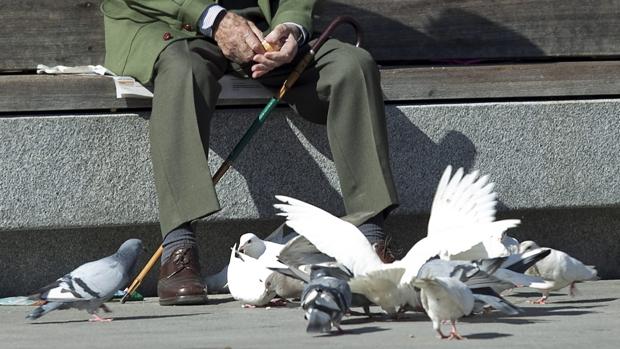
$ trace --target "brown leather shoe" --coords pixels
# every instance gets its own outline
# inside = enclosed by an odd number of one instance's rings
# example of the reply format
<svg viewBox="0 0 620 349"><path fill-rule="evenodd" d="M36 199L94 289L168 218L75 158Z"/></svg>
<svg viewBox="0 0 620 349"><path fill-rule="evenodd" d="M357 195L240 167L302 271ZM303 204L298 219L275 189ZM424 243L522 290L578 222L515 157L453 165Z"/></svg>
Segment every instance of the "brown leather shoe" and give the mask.
<svg viewBox="0 0 620 349"><path fill-rule="evenodd" d="M389 239L378 241L372 244L372 245L375 250L381 261L388 264L394 262L396 258L391 250L388 245L389 241ZM388 241L387 243L385 242Z"/></svg>
<svg viewBox="0 0 620 349"><path fill-rule="evenodd" d="M197 248L195 247L187 247L176 250L160 268L159 279L157 288L160 305L195 305L207 303L207 295L206 288L201 279L200 274L200 268Z"/></svg>

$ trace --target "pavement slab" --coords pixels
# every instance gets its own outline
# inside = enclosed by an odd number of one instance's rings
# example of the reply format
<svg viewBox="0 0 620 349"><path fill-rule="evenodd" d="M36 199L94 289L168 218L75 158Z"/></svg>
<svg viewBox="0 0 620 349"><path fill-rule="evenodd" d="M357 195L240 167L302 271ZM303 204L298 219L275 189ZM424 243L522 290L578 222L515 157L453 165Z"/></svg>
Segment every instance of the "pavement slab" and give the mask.
<svg viewBox="0 0 620 349"><path fill-rule="evenodd" d="M113 302L109 304L114 320L109 323L89 323L87 312L75 310L55 311L35 321L26 321L25 316L33 309L29 306L0 306L0 348L189 348L204 349L245 348L442 348L450 347L467 348L587 348L617 348L620 320L620 280L603 280L578 284L580 294L572 299L564 290L552 293L549 304L539 305L529 303L540 295L533 290L524 288L513 291L507 298L524 309L524 314L516 316L507 316L494 312L462 319L456 327L466 339L461 341L439 340L432 329L430 320L423 313L408 313L398 321L382 316L373 317L355 316L346 317L342 324L345 334L310 335L305 332L306 323L298 303L294 302L285 307L246 309L228 295L212 295L208 305L167 307L158 306L157 298L147 298L143 301L123 304ZM379 308L370 308L374 312L379 312Z"/></svg>

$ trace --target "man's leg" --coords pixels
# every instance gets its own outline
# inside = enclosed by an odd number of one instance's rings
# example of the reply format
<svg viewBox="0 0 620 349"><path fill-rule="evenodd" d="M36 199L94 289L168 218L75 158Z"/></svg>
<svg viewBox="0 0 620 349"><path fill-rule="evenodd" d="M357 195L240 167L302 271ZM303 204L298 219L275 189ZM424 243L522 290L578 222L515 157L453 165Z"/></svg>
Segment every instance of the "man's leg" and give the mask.
<svg viewBox="0 0 620 349"><path fill-rule="evenodd" d="M390 167L384 105L380 83L380 75L375 62L365 50L332 39L327 41L319 50L315 57L315 64L307 68L297 83L285 97L286 102L290 103L302 117L316 123L326 124L328 140L339 178L348 220L360 226L371 242L382 244L385 237L381 228L383 220L389 211L396 206L398 201ZM277 71L261 80L271 87L287 73Z"/></svg>
<svg viewBox="0 0 620 349"><path fill-rule="evenodd" d="M200 277L200 268L195 239L190 222L220 209L208 165L208 143L210 122L220 89L218 81L226 69L227 62L215 45L203 40L174 42L162 52L154 68L154 97L150 125L151 156L159 202L160 222L164 248L158 286L158 293L161 305L190 304L203 304L208 299Z"/></svg>

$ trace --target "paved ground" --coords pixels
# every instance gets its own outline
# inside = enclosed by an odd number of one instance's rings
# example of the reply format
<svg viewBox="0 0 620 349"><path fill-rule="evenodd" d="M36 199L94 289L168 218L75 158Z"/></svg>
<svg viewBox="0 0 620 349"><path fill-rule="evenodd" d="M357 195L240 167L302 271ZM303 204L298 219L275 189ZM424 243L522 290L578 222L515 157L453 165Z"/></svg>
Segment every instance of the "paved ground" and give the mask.
<svg viewBox="0 0 620 349"><path fill-rule="evenodd" d="M510 300L524 308L525 312L522 316L503 316L496 313L462 320L457 327L468 340L448 341L436 339L429 320L422 314L408 314L403 320L393 321L383 318L369 320L364 317L348 317L343 324L346 334L336 335L311 336L306 333L302 311L293 304L284 308L270 308L244 309L227 295L213 296L210 306L160 307L155 299L124 304L111 303L115 320L110 323L87 323L87 313L74 310L53 312L32 323L23 319L32 308L23 306L0 306L0 348L150 348L385 348L431 348L436 347L487 348L606 348L617 347L620 321L620 280L587 282L578 286L582 294L573 299L561 292L552 295L550 305L534 305L527 302L537 296L532 290L522 289L510 296Z"/></svg>

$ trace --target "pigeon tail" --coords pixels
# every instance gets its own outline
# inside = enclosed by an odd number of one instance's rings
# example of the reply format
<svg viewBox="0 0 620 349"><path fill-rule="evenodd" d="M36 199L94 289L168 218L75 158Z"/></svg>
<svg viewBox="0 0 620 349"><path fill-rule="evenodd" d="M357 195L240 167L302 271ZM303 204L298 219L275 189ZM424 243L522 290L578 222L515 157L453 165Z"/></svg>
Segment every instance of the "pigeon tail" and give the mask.
<svg viewBox="0 0 620 349"><path fill-rule="evenodd" d="M37 319L51 311L58 309L62 309L63 303L57 302L49 302L35 309L29 314L25 318L29 320L33 320Z"/></svg>
<svg viewBox="0 0 620 349"><path fill-rule="evenodd" d="M482 309L486 304L497 310L505 314L510 315L517 315L524 312L516 306L505 299L489 295L474 294L475 302L475 309L477 310Z"/></svg>

